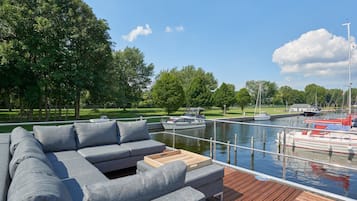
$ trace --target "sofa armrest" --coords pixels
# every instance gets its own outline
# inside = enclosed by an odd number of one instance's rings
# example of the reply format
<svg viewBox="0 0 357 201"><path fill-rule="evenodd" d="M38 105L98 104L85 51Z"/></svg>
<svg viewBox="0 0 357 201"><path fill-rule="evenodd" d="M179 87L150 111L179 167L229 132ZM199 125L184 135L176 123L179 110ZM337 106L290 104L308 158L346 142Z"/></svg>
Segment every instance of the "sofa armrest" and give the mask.
<svg viewBox="0 0 357 201"><path fill-rule="evenodd" d="M187 186L187 187L182 188L170 193L160 197L153 200L151 201L168 201L177 200L194 201L204 201L205 199L205 195L201 192L192 188L192 187Z"/></svg>

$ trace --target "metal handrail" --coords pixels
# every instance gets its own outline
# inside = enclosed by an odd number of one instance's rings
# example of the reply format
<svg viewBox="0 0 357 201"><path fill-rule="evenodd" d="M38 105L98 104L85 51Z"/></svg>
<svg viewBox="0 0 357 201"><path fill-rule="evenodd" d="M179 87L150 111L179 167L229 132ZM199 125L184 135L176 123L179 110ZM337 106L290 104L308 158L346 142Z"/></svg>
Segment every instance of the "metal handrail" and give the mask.
<svg viewBox="0 0 357 201"><path fill-rule="evenodd" d="M327 165L335 167L348 169L351 170L357 171L357 168L345 166L337 164L331 163L327 163L322 161L316 160L290 155L279 153L249 147L238 145L233 144L229 144L225 142L203 138L193 136L183 135L185 134L176 133L165 131L161 131L157 132L151 132L150 134L154 135L161 134L168 134L181 137L187 138L195 140L198 140L206 142L211 142L211 140L214 144L218 144L226 146L235 147L241 149L263 153L279 156L284 157L291 158L299 160L307 161L311 162L315 162L323 165Z"/></svg>

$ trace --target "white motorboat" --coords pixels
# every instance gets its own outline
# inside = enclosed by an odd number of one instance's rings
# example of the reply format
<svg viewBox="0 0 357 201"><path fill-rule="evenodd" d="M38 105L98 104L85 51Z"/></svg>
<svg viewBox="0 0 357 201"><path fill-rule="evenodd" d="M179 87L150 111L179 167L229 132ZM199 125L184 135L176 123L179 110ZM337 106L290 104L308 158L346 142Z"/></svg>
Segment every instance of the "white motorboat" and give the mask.
<svg viewBox="0 0 357 201"><path fill-rule="evenodd" d="M200 113L205 109L201 108L189 108L185 114L181 116L177 117L171 117L165 121L162 121L162 126L163 124L164 129L168 130L179 129L187 129L198 128L202 128L206 126L205 117Z"/></svg>
<svg viewBox="0 0 357 201"><path fill-rule="evenodd" d="M258 114L254 115L254 119L255 121L259 121L270 120L271 116L265 112L261 112Z"/></svg>
<svg viewBox="0 0 357 201"><path fill-rule="evenodd" d="M259 87L259 88L257 96L256 105L254 113L254 119L255 121L259 121L270 120L271 116L268 113L261 111L262 92L262 85L260 82ZM258 112L257 114L257 110L258 108Z"/></svg>
<svg viewBox="0 0 357 201"><path fill-rule="evenodd" d="M309 125L309 129L303 130L294 130L286 133L286 145L301 148L330 152L336 153L351 154L357 154L357 128L353 127L351 129L352 121L351 114L347 118L343 119L316 120L308 120L304 121ZM283 131L277 134L277 141L283 142L284 135Z"/></svg>

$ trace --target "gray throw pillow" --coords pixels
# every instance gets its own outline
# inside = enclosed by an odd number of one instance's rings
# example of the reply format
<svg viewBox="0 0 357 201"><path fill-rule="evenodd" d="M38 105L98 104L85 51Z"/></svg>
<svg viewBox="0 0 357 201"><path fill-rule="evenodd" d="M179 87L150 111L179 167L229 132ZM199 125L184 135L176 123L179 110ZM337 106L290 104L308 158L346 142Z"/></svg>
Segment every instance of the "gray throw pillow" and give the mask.
<svg viewBox="0 0 357 201"><path fill-rule="evenodd" d="M186 171L186 166L184 162L180 161L175 161L170 163L143 173L116 179L108 181L85 185L83 189L84 195L83 201L128 201L126 200L135 201L148 201L174 191L184 186Z"/></svg>
<svg viewBox="0 0 357 201"><path fill-rule="evenodd" d="M34 126L33 129L35 137L37 138L42 145L44 152L53 152L71 150L76 150L76 143L75 138L74 129L73 125L64 125L60 126Z"/></svg>
<svg viewBox="0 0 357 201"><path fill-rule="evenodd" d="M11 133L11 140L10 149L10 153L13 154L17 146L20 142L26 138L33 138L33 135L25 129L22 127L17 127L13 129Z"/></svg>
<svg viewBox="0 0 357 201"><path fill-rule="evenodd" d="M108 121L110 122L90 123L74 123L74 124L78 139L78 147L81 148L95 146L99 145L116 144L118 143L117 130L116 122L114 121Z"/></svg>
<svg viewBox="0 0 357 201"><path fill-rule="evenodd" d="M14 175L16 171L16 170L20 163L29 158L36 158L42 161L52 168L51 164L44 153L40 144L35 138L31 138L23 140L19 143L17 147L9 164L9 174L12 179Z"/></svg>
<svg viewBox="0 0 357 201"><path fill-rule="evenodd" d="M61 180L58 177L40 173L38 172L29 172L29 173L17 176L13 179L10 185L7 196L7 201L71 201L72 199L68 190Z"/></svg>
<svg viewBox="0 0 357 201"><path fill-rule="evenodd" d="M123 122L117 122L119 130L120 139L120 143L122 143L134 141L145 140L150 139L150 137L147 126L146 120L140 120L142 121Z"/></svg>

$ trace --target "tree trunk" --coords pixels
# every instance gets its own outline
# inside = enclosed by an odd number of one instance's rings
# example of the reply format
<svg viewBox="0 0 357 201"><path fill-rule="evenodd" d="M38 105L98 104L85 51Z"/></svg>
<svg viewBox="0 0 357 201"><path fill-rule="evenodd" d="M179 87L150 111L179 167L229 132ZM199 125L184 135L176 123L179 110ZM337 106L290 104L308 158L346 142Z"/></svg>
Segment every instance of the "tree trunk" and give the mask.
<svg viewBox="0 0 357 201"><path fill-rule="evenodd" d="M30 108L28 112L28 117L31 122L33 119L33 108Z"/></svg>
<svg viewBox="0 0 357 201"><path fill-rule="evenodd" d="M80 90L77 89L75 101L75 119L79 119L80 117Z"/></svg>
<svg viewBox="0 0 357 201"><path fill-rule="evenodd" d="M49 119L48 103L48 93L47 86L45 86L45 120L48 121Z"/></svg>
<svg viewBox="0 0 357 201"><path fill-rule="evenodd" d="M59 120L62 120L62 108L60 105L58 109L58 114Z"/></svg>
<svg viewBox="0 0 357 201"><path fill-rule="evenodd" d="M7 107L9 112L12 112L11 102L10 99L11 101L10 95L11 97L10 92L10 91L5 92L9 95L5 95L5 98L4 99L6 107Z"/></svg>
<svg viewBox="0 0 357 201"><path fill-rule="evenodd" d="M43 100L42 102L43 98L42 100L42 95L40 96L39 105L39 113L38 120L42 120L42 110L43 104L42 106Z"/></svg>

